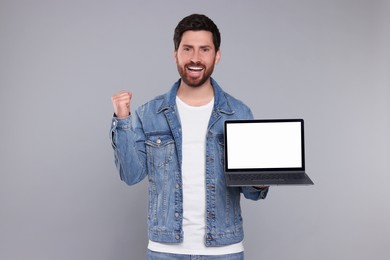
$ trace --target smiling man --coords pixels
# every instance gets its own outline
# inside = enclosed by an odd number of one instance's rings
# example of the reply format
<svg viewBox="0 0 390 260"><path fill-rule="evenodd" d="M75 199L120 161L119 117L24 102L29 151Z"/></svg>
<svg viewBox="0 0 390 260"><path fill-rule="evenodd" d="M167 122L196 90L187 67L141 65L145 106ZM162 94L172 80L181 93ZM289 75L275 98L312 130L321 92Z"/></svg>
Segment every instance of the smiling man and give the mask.
<svg viewBox="0 0 390 260"><path fill-rule="evenodd" d="M243 230L240 203L241 193L246 198L254 200L265 199L269 187L226 187L223 165L224 158L223 147L223 122L229 119L253 119L252 113L244 103L225 93L211 76L215 65L220 61L220 33L214 22L205 15L193 14L180 21L174 32L174 57L180 77L168 93L157 97L136 109L134 113L129 112L132 93L128 91L122 91L112 96L112 101L115 113L112 121L111 138L117 168L123 181L130 185L136 184L147 177L149 182L148 191L148 260L164 259L229 259L233 260L244 259Z"/></svg>

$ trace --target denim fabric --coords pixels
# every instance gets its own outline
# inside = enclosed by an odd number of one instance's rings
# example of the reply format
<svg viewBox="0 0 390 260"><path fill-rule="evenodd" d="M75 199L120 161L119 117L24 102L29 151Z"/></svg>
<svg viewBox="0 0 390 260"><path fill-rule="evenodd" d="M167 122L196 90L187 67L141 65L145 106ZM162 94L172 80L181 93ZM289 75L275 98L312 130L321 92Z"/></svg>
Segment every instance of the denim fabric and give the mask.
<svg viewBox="0 0 390 260"><path fill-rule="evenodd" d="M183 241L182 220L183 212L182 197L182 175L181 171L182 157L182 137L180 121L176 106L176 94L180 84L180 80L175 83L170 91L137 108L132 115L124 119L113 118L110 135L115 157L115 161L121 180L130 185L136 184L147 177L149 182L148 189L148 235L150 240L165 243L179 243ZM214 90L214 107L209 121L206 139L206 221L205 246L221 246L236 243L243 240L243 230L240 203L240 194L251 200L265 199L268 189L259 190L252 187L227 187L225 183L224 166L224 147L223 124L226 119L253 119L252 113L249 108L244 104L223 91L213 79L211 79Z"/></svg>
<svg viewBox="0 0 390 260"><path fill-rule="evenodd" d="M220 255L212 256L192 255L185 255L175 254L165 253L155 252L148 250L147 259L150 260L244 260L244 252L237 253L233 254Z"/></svg>

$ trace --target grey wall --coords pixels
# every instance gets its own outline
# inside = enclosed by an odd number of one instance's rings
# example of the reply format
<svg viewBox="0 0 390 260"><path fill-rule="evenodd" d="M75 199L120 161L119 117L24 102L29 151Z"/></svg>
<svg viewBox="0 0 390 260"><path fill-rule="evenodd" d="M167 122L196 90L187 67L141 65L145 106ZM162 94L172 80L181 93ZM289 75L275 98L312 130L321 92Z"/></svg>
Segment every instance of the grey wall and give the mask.
<svg viewBox="0 0 390 260"><path fill-rule="evenodd" d="M146 182L130 187L121 182L115 169L108 134L112 110L110 96L123 88L134 91L133 108L168 89L178 77L173 58L172 32L178 21L189 13L200 12L209 15L219 26L222 33L222 59L213 75L225 89L251 106L257 118L290 117L303 117L306 122L307 171L316 184L311 187L273 187L267 199L261 202L243 201L246 235L245 242L247 259L388 259L390 235L390 72L390 6L389 1L369 0L333 0L311 1L307 0L241 1L98 1L0 0L0 7L0 227L0 259L8 260L25 259L144 259L147 244L146 229Z"/></svg>

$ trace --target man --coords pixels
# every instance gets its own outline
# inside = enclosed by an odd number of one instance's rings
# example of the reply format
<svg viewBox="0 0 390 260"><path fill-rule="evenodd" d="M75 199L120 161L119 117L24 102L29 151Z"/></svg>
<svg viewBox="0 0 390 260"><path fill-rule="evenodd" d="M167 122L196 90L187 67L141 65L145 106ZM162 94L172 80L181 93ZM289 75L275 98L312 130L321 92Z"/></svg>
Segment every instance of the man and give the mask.
<svg viewBox="0 0 390 260"><path fill-rule="evenodd" d="M111 136L115 156L115 160L121 179L130 185L140 182L147 176L149 182L148 195L148 259L196 259L232 259L243 259L243 230L240 205L240 194L251 200L265 199L269 187L227 187L225 183L223 143L223 122L228 119L253 119L252 113L246 105L224 92L211 76L215 65L220 61L220 33L214 22L204 15L194 14L181 20L174 31L174 58L181 78L173 86L169 92L154 99L136 109L134 113L130 112L131 92L122 91L112 96L112 101L115 113L112 123Z"/></svg>

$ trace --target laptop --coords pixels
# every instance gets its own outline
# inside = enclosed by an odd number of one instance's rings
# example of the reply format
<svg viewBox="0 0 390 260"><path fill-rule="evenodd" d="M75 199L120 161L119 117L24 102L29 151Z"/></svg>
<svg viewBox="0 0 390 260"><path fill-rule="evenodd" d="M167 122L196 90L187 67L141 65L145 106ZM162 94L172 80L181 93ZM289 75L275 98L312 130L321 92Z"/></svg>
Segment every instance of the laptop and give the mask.
<svg viewBox="0 0 390 260"><path fill-rule="evenodd" d="M314 184L305 171L304 127L304 119L268 119L264 120L256 119L251 120L228 120L224 122L225 156L225 170L226 184L229 186L246 186L279 185L310 185Z"/></svg>

